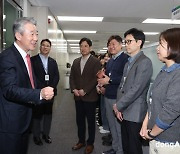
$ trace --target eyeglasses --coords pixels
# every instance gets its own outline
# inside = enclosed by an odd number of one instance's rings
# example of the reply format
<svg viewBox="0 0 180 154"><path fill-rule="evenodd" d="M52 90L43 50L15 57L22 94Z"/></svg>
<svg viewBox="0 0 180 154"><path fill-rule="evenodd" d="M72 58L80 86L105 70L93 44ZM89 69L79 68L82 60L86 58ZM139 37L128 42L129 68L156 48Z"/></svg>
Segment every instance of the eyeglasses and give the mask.
<svg viewBox="0 0 180 154"><path fill-rule="evenodd" d="M124 40L123 44L125 45L127 45L125 44L130 45L132 41L138 41L136 40Z"/></svg>
<svg viewBox="0 0 180 154"><path fill-rule="evenodd" d="M41 47L48 48L52 47L50 46L40 45L42 46Z"/></svg>

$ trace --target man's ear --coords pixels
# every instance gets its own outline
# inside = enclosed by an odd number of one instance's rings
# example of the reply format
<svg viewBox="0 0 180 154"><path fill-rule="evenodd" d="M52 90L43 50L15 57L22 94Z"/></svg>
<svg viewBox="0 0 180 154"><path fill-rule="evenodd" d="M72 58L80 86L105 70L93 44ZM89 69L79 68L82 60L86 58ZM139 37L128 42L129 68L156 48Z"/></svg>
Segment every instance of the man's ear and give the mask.
<svg viewBox="0 0 180 154"><path fill-rule="evenodd" d="M15 36L17 40L21 40L22 36L18 31L17 33L16 31Z"/></svg>
<svg viewBox="0 0 180 154"><path fill-rule="evenodd" d="M142 40L138 40L137 42L139 47L141 46L142 42Z"/></svg>

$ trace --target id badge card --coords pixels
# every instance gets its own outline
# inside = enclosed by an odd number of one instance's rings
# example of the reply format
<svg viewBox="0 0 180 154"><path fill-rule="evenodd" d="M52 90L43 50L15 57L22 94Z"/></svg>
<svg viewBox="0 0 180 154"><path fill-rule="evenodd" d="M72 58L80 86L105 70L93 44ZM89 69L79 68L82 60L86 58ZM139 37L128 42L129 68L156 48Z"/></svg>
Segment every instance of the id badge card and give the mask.
<svg viewBox="0 0 180 154"><path fill-rule="evenodd" d="M49 75L45 75L45 81L49 81Z"/></svg>

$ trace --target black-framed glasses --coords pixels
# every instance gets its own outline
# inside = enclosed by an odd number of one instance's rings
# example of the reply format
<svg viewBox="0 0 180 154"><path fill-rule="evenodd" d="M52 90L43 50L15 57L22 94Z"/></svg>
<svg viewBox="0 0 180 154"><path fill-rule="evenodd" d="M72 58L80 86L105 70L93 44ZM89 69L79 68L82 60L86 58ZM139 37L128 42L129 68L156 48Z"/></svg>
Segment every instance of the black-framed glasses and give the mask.
<svg viewBox="0 0 180 154"><path fill-rule="evenodd" d="M127 45L131 44L132 41L138 41L136 40L124 40L123 44L126 45L127 43Z"/></svg>
<svg viewBox="0 0 180 154"><path fill-rule="evenodd" d="M47 45L41 45L41 47L47 48L51 48L51 46L47 46L49 45L45 46Z"/></svg>

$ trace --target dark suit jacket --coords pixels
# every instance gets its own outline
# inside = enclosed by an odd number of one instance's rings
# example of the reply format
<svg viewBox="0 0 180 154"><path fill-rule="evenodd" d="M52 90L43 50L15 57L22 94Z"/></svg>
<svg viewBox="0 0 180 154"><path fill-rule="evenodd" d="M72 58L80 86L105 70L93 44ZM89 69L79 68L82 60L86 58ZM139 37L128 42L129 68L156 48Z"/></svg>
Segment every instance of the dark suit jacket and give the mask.
<svg viewBox="0 0 180 154"><path fill-rule="evenodd" d="M33 91L30 81L26 66L24 62L22 57L14 45L12 45L12 46L4 51L0 54L0 133L10 133L21 134L25 132L28 128L29 127L32 115L32 111L31 107L33 103L40 103L40 89L34 89ZM35 77L34 80L35 82ZM36 87L36 82L35 85Z"/></svg>
<svg viewBox="0 0 180 154"><path fill-rule="evenodd" d="M128 63L125 65L122 79L117 92L117 107L119 111L123 113L123 118L128 121L137 122L142 122L144 119L145 115L147 112L147 104L146 99L151 77L153 72L151 60L147 57L145 56L143 52L140 52L130 65L128 74L126 73L128 68ZM126 78L125 83L124 80L125 76Z"/></svg>
<svg viewBox="0 0 180 154"><path fill-rule="evenodd" d="M86 95L82 97L78 97L74 96L75 101L76 100L80 100L84 101L91 102L97 101L98 97L97 90L96 92L97 79L96 75L97 73L101 68L100 61L96 58L91 55L87 61L84 67L82 74L81 73L80 65L81 57L78 58L74 60L71 70L70 79L70 84L71 90L78 89L83 89L86 93Z"/></svg>
<svg viewBox="0 0 180 154"><path fill-rule="evenodd" d="M31 60L32 64L37 80L37 88L40 88L41 89L47 86L50 86L54 88L54 92L56 96L57 92L57 85L59 81L59 74L58 67L56 62L53 58L49 57L48 58L48 68L49 82L45 81L45 77L46 73L44 69L43 64L39 55L38 53L38 55L31 57Z"/></svg>

